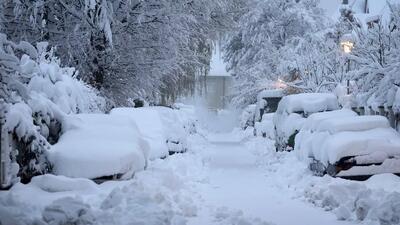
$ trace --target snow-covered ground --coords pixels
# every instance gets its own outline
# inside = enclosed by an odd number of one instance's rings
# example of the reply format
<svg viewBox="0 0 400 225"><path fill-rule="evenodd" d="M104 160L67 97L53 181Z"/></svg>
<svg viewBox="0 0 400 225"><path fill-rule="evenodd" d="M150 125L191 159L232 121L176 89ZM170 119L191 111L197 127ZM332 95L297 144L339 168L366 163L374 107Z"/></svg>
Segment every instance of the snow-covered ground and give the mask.
<svg viewBox="0 0 400 225"><path fill-rule="evenodd" d="M237 130L227 133L211 133L206 130L199 129L197 134L188 135L188 153L173 155L165 159L156 159L149 162L146 170L136 173L133 179L125 181L111 181L98 185L87 179L48 175L35 177L29 185L17 184L8 191L0 191L0 225L39 224L63 225L68 224L87 224L122 225L126 224L161 225L165 224L180 225L264 225L275 224L279 225L308 224L400 224L400 178L389 174L375 176L364 182L350 181L328 177L314 177L303 162L299 161L293 152L275 152L274 142L270 139L252 136L252 132Z"/></svg>

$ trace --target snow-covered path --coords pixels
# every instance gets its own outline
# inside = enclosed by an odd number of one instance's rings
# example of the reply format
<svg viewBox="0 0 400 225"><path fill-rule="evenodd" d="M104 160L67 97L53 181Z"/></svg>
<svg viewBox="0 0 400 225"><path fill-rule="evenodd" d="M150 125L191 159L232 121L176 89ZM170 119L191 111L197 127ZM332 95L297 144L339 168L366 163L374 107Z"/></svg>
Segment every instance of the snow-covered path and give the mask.
<svg viewBox="0 0 400 225"><path fill-rule="evenodd" d="M278 225L285 225L302 224L306 225L321 224L352 224L348 222L338 221L334 214L325 211L310 204L294 198L285 190L280 190L274 183L276 178L269 178L261 168L257 166L257 159L255 155L238 140L229 141L229 136L223 137L211 137L211 142L208 149L210 153L209 172L209 181L208 185L204 185L200 188L199 192L204 200L206 211L202 210L197 218L189 222L193 225L211 224L210 218L207 214L207 210L224 207L234 210L242 211L245 216L259 218L263 221L271 222Z"/></svg>

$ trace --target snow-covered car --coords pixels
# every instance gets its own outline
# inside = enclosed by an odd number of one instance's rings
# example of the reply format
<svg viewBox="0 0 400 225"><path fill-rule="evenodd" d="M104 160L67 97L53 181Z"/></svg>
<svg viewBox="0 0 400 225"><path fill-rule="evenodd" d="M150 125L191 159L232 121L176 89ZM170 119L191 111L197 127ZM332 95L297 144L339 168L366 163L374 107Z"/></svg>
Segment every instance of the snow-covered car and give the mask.
<svg viewBox="0 0 400 225"><path fill-rule="evenodd" d="M275 132L275 143L277 151L293 150L295 141L295 136L300 130L304 122L308 116L314 113L335 110L339 109L339 104L335 95L328 93L304 93L300 94L296 94L283 97L279 104L276 112L274 115L273 120Z"/></svg>
<svg viewBox="0 0 400 225"><path fill-rule="evenodd" d="M284 95L284 90L282 89L274 89L270 90L264 90L260 92L257 96L256 109L254 119L257 123L261 121L264 114L268 113L272 113L276 112L278 105L280 101Z"/></svg>
<svg viewBox="0 0 400 225"><path fill-rule="evenodd" d="M49 159L53 166L53 173L57 175L61 175L74 178L102 179L107 178L127 179L132 177L135 172L145 169L147 162L149 147L147 141L143 139L135 122L126 117L122 117L104 114L78 114L68 116L63 124L63 129L62 134L56 144L52 145L48 153Z"/></svg>
<svg viewBox="0 0 400 225"><path fill-rule="evenodd" d="M301 160L305 160L310 165L310 169L317 175L321 175L328 174L332 176L362 180L376 174L387 173L391 173L400 175L400 134L390 127L388 120L382 116L356 116L354 113L344 110L315 114L308 118L301 131L296 137L295 151Z"/></svg>
<svg viewBox="0 0 400 225"><path fill-rule="evenodd" d="M187 149L186 134L182 120L178 116L177 110L165 107L145 107L141 108L115 108L109 113L112 115L122 116L131 118L136 123L143 138L149 142L150 148L149 159L164 158L172 154L185 152Z"/></svg>

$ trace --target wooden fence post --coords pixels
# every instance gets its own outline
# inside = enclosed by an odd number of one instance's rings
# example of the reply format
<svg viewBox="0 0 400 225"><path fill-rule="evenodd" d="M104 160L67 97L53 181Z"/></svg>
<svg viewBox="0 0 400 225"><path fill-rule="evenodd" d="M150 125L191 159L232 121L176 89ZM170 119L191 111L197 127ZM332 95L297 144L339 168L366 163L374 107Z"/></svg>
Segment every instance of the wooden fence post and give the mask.
<svg viewBox="0 0 400 225"><path fill-rule="evenodd" d="M0 119L0 189L6 188L8 185L7 186L8 181L7 183L6 173L7 175L6 166L6 149L8 145L8 144L6 140L7 135L3 133L3 127Z"/></svg>
<svg viewBox="0 0 400 225"><path fill-rule="evenodd" d="M394 114L392 106L389 106L388 109L388 119L391 127L395 129L396 129L396 121L395 114Z"/></svg>

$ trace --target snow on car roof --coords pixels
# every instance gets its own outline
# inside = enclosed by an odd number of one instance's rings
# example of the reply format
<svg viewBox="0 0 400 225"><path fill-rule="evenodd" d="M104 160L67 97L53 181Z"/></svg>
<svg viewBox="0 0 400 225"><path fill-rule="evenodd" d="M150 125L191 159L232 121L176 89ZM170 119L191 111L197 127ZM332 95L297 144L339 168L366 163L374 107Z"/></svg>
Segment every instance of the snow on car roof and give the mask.
<svg viewBox="0 0 400 225"><path fill-rule="evenodd" d="M287 113L302 112L313 113L330 110L334 110L339 109L338 101L335 95L331 93L304 93L300 94L290 95L284 97L279 104L277 112L282 114L285 110Z"/></svg>
<svg viewBox="0 0 400 225"><path fill-rule="evenodd" d="M385 152L389 156L400 155L400 136L396 131L390 128L379 128L357 132L345 131L347 132L342 132L332 135L324 141L318 152L314 152L317 159L321 160L324 163L330 162L332 165L343 157L352 156L367 155L376 152Z"/></svg>
<svg viewBox="0 0 400 225"><path fill-rule="evenodd" d="M314 131L320 124L323 121L331 118L335 118L356 117L357 115L354 111L347 109L343 109L339 110L336 110L332 111L315 113L309 116L304 124L302 128L304 130L310 130Z"/></svg>
<svg viewBox="0 0 400 225"><path fill-rule="evenodd" d="M321 132L323 131L327 131L332 134L345 131L363 131L378 128L389 128L390 125L387 119L382 116L374 115L372 116L342 117L336 117L324 120L319 124L316 130Z"/></svg>

